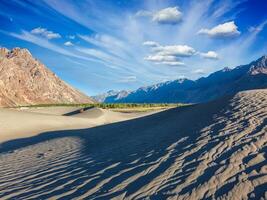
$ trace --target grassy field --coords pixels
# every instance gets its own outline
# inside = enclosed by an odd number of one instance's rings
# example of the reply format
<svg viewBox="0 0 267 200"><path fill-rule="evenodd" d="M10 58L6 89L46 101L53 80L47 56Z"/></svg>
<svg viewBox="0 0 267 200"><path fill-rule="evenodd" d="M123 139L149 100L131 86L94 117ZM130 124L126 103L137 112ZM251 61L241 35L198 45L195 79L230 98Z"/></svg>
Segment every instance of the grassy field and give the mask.
<svg viewBox="0 0 267 200"><path fill-rule="evenodd" d="M65 106L72 107L79 107L83 108L88 107L95 107L104 109L108 109L117 112L123 112L127 113L134 112L143 112L159 110L172 108L175 107L179 107L188 105L189 104L171 103L172 104L164 103L148 103L150 104L144 103L145 104L139 103L97 103L93 104L39 104L33 105L19 106L15 108L20 108L27 107L25 108L50 107L67 107Z"/></svg>

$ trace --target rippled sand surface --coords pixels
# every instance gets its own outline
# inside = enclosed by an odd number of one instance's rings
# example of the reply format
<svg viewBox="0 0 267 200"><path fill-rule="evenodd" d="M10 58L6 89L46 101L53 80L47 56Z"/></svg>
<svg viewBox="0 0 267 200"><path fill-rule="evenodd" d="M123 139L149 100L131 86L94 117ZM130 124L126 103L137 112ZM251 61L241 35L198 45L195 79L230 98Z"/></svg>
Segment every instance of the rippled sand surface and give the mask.
<svg viewBox="0 0 267 200"><path fill-rule="evenodd" d="M3 142L0 148L0 199L142 199L267 199L267 102L267 90L253 90L239 93L213 102L168 110L143 116L129 117L127 121L109 121L107 116L105 123L81 129L49 131L31 137ZM88 120L83 112L82 120ZM76 121L77 116L69 118Z"/></svg>

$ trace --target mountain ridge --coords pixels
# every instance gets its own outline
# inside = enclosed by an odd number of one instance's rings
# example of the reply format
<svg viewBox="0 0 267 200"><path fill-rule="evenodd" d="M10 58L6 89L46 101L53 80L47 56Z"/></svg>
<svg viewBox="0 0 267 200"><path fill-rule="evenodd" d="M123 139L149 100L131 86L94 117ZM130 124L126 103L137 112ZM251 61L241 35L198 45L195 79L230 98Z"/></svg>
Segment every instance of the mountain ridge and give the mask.
<svg viewBox="0 0 267 200"><path fill-rule="evenodd" d="M241 65L234 68L224 68L211 74L206 77L202 77L196 80L184 79L179 79L156 84L151 86L141 87L136 90L132 91L126 96L119 98L120 92L106 97L103 102L110 103L180 103L197 103L209 101L225 95L232 94L240 91L252 89L261 89L267 87L267 56L265 55L246 65Z"/></svg>

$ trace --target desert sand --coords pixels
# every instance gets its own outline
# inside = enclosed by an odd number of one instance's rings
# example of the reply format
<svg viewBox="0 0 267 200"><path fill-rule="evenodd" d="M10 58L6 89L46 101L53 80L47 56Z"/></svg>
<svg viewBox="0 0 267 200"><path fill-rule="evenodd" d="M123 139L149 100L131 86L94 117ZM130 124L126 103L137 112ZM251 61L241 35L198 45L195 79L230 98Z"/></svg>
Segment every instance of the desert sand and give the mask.
<svg viewBox="0 0 267 200"><path fill-rule="evenodd" d="M98 108L89 108L82 112L80 111L84 108L70 107L43 107L31 108L24 107L17 109L0 108L0 125L1 123L0 132L0 142L4 142L9 140L28 137L37 135L40 133L49 131L62 130L77 129L93 127L105 124L126 120L150 114L151 113L124 113L114 112Z"/></svg>
<svg viewBox="0 0 267 200"><path fill-rule="evenodd" d="M63 110L41 110L37 111L0 109L0 131L1 135L0 160L0 199L193 199L267 199L266 185L267 181L267 163L266 159L267 137L267 89L243 92L208 103L188 106L154 113L138 114L117 113L99 109L90 109L75 115L75 109Z"/></svg>

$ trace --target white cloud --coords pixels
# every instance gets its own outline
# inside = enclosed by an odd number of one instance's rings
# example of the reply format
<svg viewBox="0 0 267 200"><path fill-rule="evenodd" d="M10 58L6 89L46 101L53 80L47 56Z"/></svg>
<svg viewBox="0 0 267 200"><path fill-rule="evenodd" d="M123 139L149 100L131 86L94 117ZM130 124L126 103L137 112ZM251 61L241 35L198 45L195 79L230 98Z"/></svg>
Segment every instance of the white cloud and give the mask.
<svg viewBox="0 0 267 200"><path fill-rule="evenodd" d="M142 44L145 46L151 47L155 47L160 46L157 42L151 41L146 41Z"/></svg>
<svg viewBox="0 0 267 200"><path fill-rule="evenodd" d="M63 44L66 46L73 46L74 44L70 41L68 41Z"/></svg>
<svg viewBox="0 0 267 200"><path fill-rule="evenodd" d="M51 31L49 31L45 28L37 27L39 28L36 28L32 30L31 29L31 33L36 35L40 35L48 39L62 38L61 37L61 35L57 33L55 33Z"/></svg>
<svg viewBox="0 0 267 200"><path fill-rule="evenodd" d="M163 9L153 14L152 20L158 23L163 24L176 24L181 21L182 16L182 12L177 8L179 7L170 7Z"/></svg>
<svg viewBox="0 0 267 200"><path fill-rule="evenodd" d="M176 57L174 56L160 55L157 54L153 55L149 55L143 59L153 62L172 62L176 61Z"/></svg>
<svg viewBox="0 0 267 200"><path fill-rule="evenodd" d="M195 53L196 55L196 50L193 48L189 46L185 45L168 45L166 46L159 46L152 49L153 50L157 52L158 52L159 55L168 55L180 57L189 57L194 55Z"/></svg>
<svg viewBox="0 0 267 200"><path fill-rule="evenodd" d="M189 57L194 55L198 52L195 49L189 46L185 45L172 45L162 46L155 42L151 41L148 41L144 43L144 45L149 46L150 46L153 53L152 55L149 55L143 58L146 60L152 62L156 64L160 64L173 66L177 66L186 65L182 62L181 62L179 58L184 57Z"/></svg>
<svg viewBox="0 0 267 200"><path fill-rule="evenodd" d="M182 17L182 13L179 9L178 7L168 7L163 9L162 9L155 12L150 11L146 10L141 10L136 13L135 16L140 17L150 17L153 19L151 20L160 24L176 24L181 21Z"/></svg>
<svg viewBox="0 0 267 200"><path fill-rule="evenodd" d="M144 58L146 60L154 63L159 65L160 64L174 66L179 66L184 65L184 63L179 61L176 56L160 55L156 54L154 55L148 55L148 56Z"/></svg>
<svg viewBox="0 0 267 200"><path fill-rule="evenodd" d="M212 51L208 51L207 53L200 53L200 54L203 58L212 59L219 59L218 54L216 52Z"/></svg>
<svg viewBox="0 0 267 200"><path fill-rule="evenodd" d="M144 58L146 60L152 62L156 64L160 64L174 66L179 66L184 65L184 63L179 61L177 57L176 56L168 55L162 55L157 54L153 55L149 55Z"/></svg>
<svg viewBox="0 0 267 200"><path fill-rule="evenodd" d="M230 21L223 24L220 24L216 26L211 29L202 29L198 31L198 34L203 34L207 35L211 37L231 37L239 35L241 33L238 31L238 27L236 26L234 21Z"/></svg>

